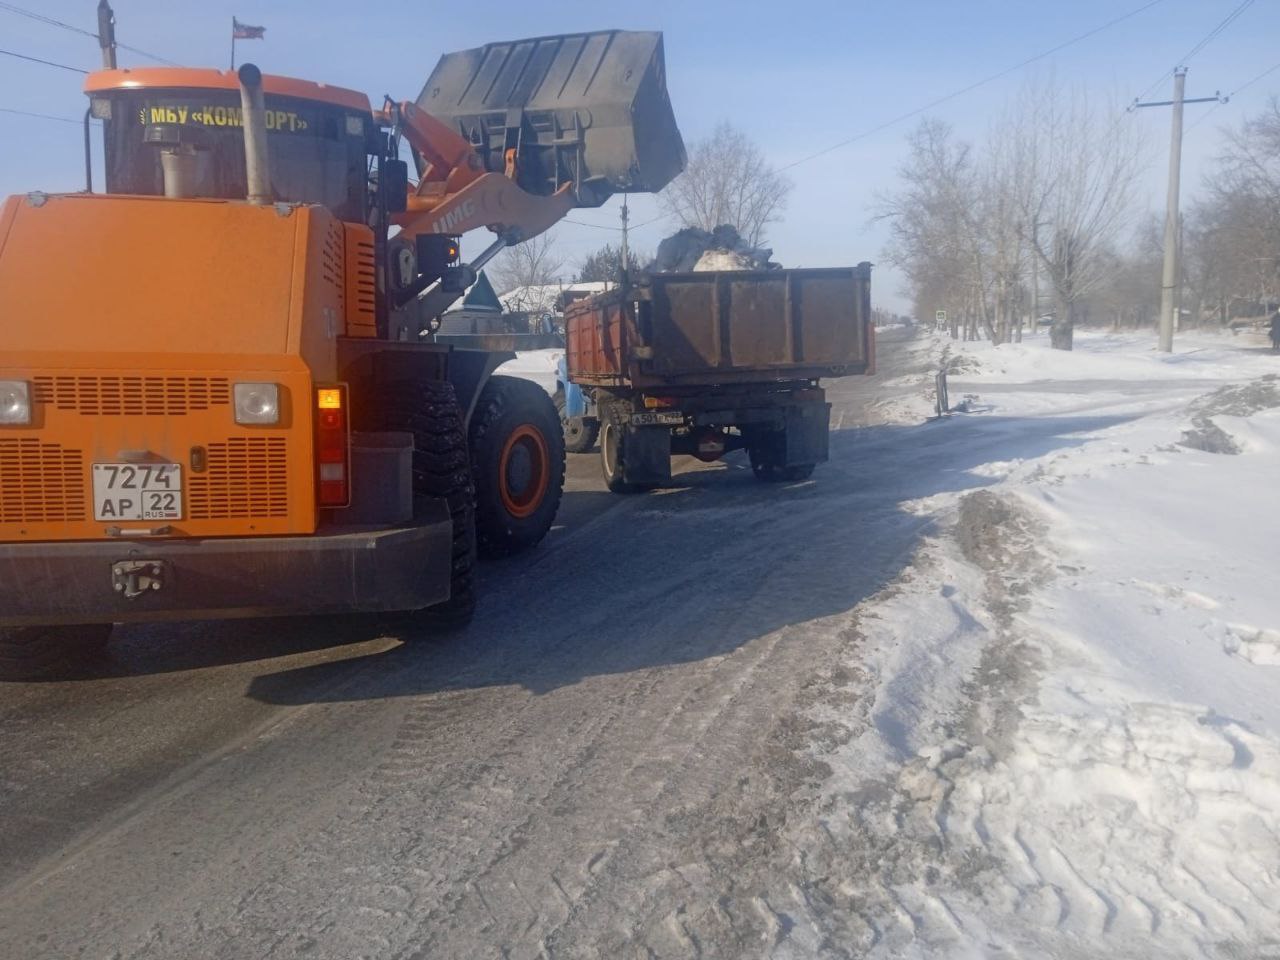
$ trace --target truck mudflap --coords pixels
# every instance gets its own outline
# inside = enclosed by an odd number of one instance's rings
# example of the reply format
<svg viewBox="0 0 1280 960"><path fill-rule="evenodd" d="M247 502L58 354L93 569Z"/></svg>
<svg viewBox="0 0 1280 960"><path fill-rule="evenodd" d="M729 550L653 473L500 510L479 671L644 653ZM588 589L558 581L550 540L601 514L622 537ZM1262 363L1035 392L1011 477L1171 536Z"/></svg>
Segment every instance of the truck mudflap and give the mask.
<svg viewBox="0 0 1280 960"><path fill-rule="evenodd" d="M87 541L0 544L0 626L16 626L227 618L274 615L418 610L449 599L452 525L446 502L434 500L420 506L425 523L395 529L337 528L308 536L137 541Z"/></svg>

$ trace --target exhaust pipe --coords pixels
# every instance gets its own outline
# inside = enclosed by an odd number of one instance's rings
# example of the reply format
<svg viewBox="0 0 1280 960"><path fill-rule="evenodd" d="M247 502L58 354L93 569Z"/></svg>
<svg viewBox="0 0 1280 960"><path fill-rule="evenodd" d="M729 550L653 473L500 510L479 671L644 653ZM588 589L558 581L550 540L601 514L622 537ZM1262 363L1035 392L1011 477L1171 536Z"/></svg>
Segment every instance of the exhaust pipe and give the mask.
<svg viewBox="0 0 1280 960"><path fill-rule="evenodd" d="M266 117L261 72L254 64L246 63L238 69L240 85L247 179L247 199L250 203L262 205L270 204L273 200L271 186L267 140Z"/></svg>

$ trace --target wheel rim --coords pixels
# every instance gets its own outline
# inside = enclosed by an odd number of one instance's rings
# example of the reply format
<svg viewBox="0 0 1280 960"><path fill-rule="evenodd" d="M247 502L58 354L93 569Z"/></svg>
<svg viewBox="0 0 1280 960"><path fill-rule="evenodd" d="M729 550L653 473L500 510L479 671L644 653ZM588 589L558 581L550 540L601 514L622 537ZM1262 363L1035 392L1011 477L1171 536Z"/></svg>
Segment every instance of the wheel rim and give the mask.
<svg viewBox="0 0 1280 960"><path fill-rule="evenodd" d="M508 436L503 448L499 465L499 489L504 508L515 518L525 518L535 513L545 497L550 478L550 460L548 444L540 431L531 424L522 424Z"/></svg>
<svg viewBox="0 0 1280 960"><path fill-rule="evenodd" d="M604 470L607 479L612 480L617 474L618 470L617 463L618 443L617 428L610 422L606 421L602 426L600 440L599 440Z"/></svg>
<svg viewBox="0 0 1280 960"><path fill-rule="evenodd" d="M567 443L572 444L580 440L585 431L583 420L575 417L563 420L564 425L563 430L565 439Z"/></svg>

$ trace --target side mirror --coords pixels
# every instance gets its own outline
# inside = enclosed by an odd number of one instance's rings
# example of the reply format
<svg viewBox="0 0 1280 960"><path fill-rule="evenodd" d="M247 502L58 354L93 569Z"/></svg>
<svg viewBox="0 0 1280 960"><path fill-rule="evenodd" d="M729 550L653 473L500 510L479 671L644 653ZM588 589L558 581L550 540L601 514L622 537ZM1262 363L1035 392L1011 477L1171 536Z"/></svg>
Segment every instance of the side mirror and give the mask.
<svg viewBox="0 0 1280 960"><path fill-rule="evenodd" d="M379 173L383 194L388 212L393 213L404 212L407 208L407 199L409 183L408 166L406 161L395 159L382 161Z"/></svg>

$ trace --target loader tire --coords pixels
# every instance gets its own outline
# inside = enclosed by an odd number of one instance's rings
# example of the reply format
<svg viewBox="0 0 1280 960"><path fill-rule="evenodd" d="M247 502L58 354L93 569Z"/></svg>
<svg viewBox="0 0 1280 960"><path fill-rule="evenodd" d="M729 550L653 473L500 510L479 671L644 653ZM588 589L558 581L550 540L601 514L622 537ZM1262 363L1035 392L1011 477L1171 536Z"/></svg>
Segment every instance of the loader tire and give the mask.
<svg viewBox="0 0 1280 960"><path fill-rule="evenodd" d="M446 381L419 381L390 384L379 390L375 400L377 429L411 432L416 446L411 460L414 498L439 498L448 503L452 521L450 599L420 612L421 617L434 625L448 627L464 626L472 618L477 604L476 573L477 547L475 525L475 496L462 413L452 384Z"/></svg>
<svg viewBox="0 0 1280 960"><path fill-rule="evenodd" d="M599 433L599 421L590 417L565 417L566 398L563 391L557 391L553 401L562 422L565 448L568 453L588 453L595 444Z"/></svg>
<svg viewBox="0 0 1280 960"><path fill-rule="evenodd" d="M551 398L536 383L518 378L494 375L481 391L470 425L471 464L476 488L476 527L480 550L484 556L504 556L535 546L543 539L554 521L562 496L565 470L565 444L560 419Z"/></svg>
<svg viewBox="0 0 1280 960"><path fill-rule="evenodd" d="M0 681L14 681L56 679L61 671L79 666L104 650L109 640L112 629L112 624L82 625L54 627L20 627L0 628Z"/></svg>

